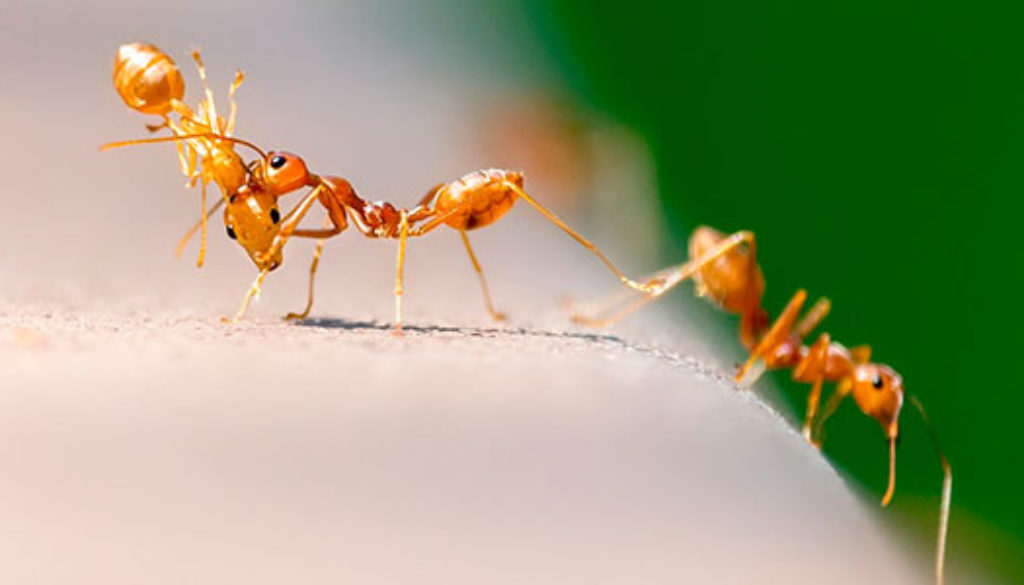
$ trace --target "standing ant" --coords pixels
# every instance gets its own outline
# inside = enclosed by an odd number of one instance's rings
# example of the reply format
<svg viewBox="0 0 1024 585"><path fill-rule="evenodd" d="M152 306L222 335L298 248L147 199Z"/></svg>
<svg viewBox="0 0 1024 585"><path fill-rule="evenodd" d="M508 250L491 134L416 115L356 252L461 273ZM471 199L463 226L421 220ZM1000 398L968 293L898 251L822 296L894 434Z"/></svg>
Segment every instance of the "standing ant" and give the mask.
<svg viewBox="0 0 1024 585"><path fill-rule="evenodd" d="M603 304L611 307L590 318L574 312L572 319L576 322L593 326L608 326L657 298L688 278L694 278L697 295L706 297L725 311L740 315L741 341L752 354L735 376L743 386L751 386L764 369L791 369L794 381L812 384L803 430L803 437L820 450L824 425L847 396L852 395L861 412L881 423L889 444L889 480L881 502L883 508L891 502L895 486L895 454L899 432L898 419L905 396L918 411L932 440L944 472L936 553L936 580L942 584L952 485L952 471L922 405L917 398L906 394L901 376L888 366L870 362L871 348L865 345L849 349L832 341L829 333L822 333L810 348L802 342L826 317L831 307L829 299L821 298L799 321L800 312L807 298L806 291L798 290L775 322L767 328L768 316L761 304L765 286L763 274L757 262L755 238L753 232L743 231L727 236L711 228L699 227L689 239L689 261L655 273L657 284L644 296L624 305L617 299ZM818 409L823 383L827 381L835 383L836 389L819 415Z"/></svg>
<svg viewBox="0 0 1024 585"><path fill-rule="evenodd" d="M523 189L523 173L497 169L483 170L468 174L450 183L436 185L411 209L400 208L388 202L369 202L359 197L349 182L341 177L320 176L310 172L302 158L291 153L270 151L249 166L249 181L229 198L224 217L228 235L243 247L259 270L258 276L246 294L234 320L243 318L251 299L260 289L267 274L281 264L283 247L290 237L306 237L318 240L310 270L309 295L304 312L287 314L288 319L304 319L312 308L314 280L324 240L346 230L349 218L359 231L369 238L398 240L395 292L395 330L400 333L402 326L403 276L407 238L422 236L443 225L458 231L479 279L487 310L496 321L506 317L494 307L483 271L470 244L467 232L495 223L521 198L595 255L626 285L636 291L646 292L656 285L655 280L643 285L631 280L588 240L573 230L554 214L541 205ZM325 227L318 229L298 229L298 224L317 200L327 211ZM303 188L311 189L283 219L277 207L277 198Z"/></svg>
<svg viewBox="0 0 1024 585"><path fill-rule="evenodd" d="M520 197L600 259L624 284L639 292L653 291L656 281L640 284L626 277L602 252L523 191L522 173L493 169L468 174L453 182L432 188L413 209L399 208L387 202L368 202L360 198L346 179L312 174L299 156L283 152L265 153L253 144L231 136L234 126L236 109L233 95L244 78L239 70L229 91L231 110L227 121L217 116L212 94L206 84L205 70L198 51L193 52L207 96L200 102L199 117L182 100L185 85L173 60L151 44L135 43L120 47L114 68L114 86L128 106L140 112L163 116L163 124L148 127L152 132L167 127L174 136L110 143L101 150L130 145L170 141L177 141L182 171L192 180L201 179L203 188L202 243L199 262L201 266L205 246L206 218L225 202L224 218L228 236L238 241L260 271L248 291L234 320L242 319L253 296L257 294L267 274L281 264L283 247L290 237L306 237L318 240L310 270L309 298L304 312L287 314L286 318L304 318L312 308L314 280L324 241L347 228L349 217L363 234L372 238L394 238L399 240L395 290L396 306L396 331L401 331L404 259L407 238L424 235L443 224L458 230L481 284L487 310L496 321L505 317L493 307L484 274L465 232L496 222ZM298 225L316 200L328 211L325 226L320 229L298 229ZM311 189L284 218L277 205L280 197L303 188ZM205 188L207 182L217 182L223 193L224 199L206 211ZM258 153L260 158L246 166L234 149L235 144L247 146ZM196 229L195 225L179 244L179 251ZM178 121L171 120L170 112L178 113Z"/></svg>
<svg viewBox="0 0 1024 585"><path fill-rule="evenodd" d="M206 72L199 50L193 50L192 56L197 65L205 96L195 111L183 102L184 82L180 71L171 57L153 45L142 43L128 43L119 48L114 62L113 75L114 87L127 106L141 113L160 116L162 123L146 126L151 133L167 127L174 136L151 139L132 140L107 144L101 150L124 146L173 140L176 144L181 170L188 179L187 186L193 187L198 179L201 185L201 218L179 242L175 255L179 258L188 241L198 228L202 233L197 266L203 266L206 246L208 217L247 181L247 169L242 159L234 150L235 141L223 140L233 133L237 112L235 93L245 77L238 70L228 92L230 107L228 119L218 116L212 92L207 85ZM216 183L224 196L207 211L207 183ZM178 114L175 121L170 114Z"/></svg>

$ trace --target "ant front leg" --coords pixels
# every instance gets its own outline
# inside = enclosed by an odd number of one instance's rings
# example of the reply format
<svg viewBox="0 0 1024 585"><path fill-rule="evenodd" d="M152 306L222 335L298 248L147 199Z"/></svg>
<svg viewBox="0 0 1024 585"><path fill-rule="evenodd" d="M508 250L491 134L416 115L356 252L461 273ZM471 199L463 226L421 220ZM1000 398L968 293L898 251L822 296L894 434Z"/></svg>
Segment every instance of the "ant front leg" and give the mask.
<svg viewBox="0 0 1024 585"><path fill-rule="evenodd" d="M292 235L296 237L313 237L317 238L315 250L311 264L310 269L307 304L304 310L300 313L289 312L284 318L286 320L302 320L309 316L314 300L314 290L315 276L326 239L341 232L345 226L343 225L339 226L336 222L332 221L332 216L327 216L324 221L324 229L320 230L296 230Z"/></svg>
<svg viewBox="0 0 1024 585"><path fill-rule="evenodd" d="M812 426L817 413L828 360L828 351L831 344L829 333L823 333L808 351L807 356L794 369L792 379L799 381L811 380L813 384L808 399L805 420L802 435L811 445L815 444L812 437Z"/></svg>
<svg viewBox="0 0 1024 585"><path fill-rule="evenodd" d="M243 298L243 301L238 312L233 319L223 321L236 322L242 319L247 311L250 302L260 291L264 280L269 273L276 265L270 263L280 252L287 241L294 233L298 224L312 205L316 201L323 190L330 190L323 183L319 183L311 192L307 194L299 204L282 220L280 230L268 250L258 256L261 268L257 277Z"/></svg>
<svg viewBox="0 0 1024 585"><path fill-rule="evenodd" d="M812 444L821 450L824 440L824 427L826 422L835 412L844 399L849 395L852 389L852 378L846 377L839 381L834 392L829 399L822 411L819 419L816 425L816 431L812 433Z"/></svg>
<svg viewBox="0 0 1024 585"><path fill-rule="evenodd" d="M611 302L599 304L613 305L612 308L599 311L597 317L588 317L576 312L571 314L570 319L574 322L594 327L603 327L612 325L631 313L668 292L682 282L692 277L707 265L744 244L753 248L755 244L754 233L747 231L741 231L727 237L700 257L688 261L682 264L664 269L648 277L648 284L654 283L654 288L643 296L615 311L614 305L621 304L621 295L617 295Z"/></svg>

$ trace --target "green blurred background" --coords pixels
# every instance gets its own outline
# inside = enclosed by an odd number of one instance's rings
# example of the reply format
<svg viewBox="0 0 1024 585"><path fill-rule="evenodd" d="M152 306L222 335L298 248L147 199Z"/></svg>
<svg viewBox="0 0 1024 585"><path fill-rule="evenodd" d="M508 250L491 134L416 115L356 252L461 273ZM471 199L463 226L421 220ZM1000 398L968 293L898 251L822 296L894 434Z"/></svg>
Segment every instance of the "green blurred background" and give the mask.
<svg viewBox="0 0 1024 585"><path fill-rule="evenodd" d="M653 153L664 218L674 238L664 243L662 264L685 258L687 234L698 224L756 231L768 286L765 305L775 314L799 286L834 300L825 328L846 345L871 343L875 359L893 365L929 410L956 472L950 548L1007 577L1024 575L1024 472L1018 431L1024 411L1024 396L1013 372L1019 361L1016 335L1024 323L1014 299L1021 290L1022 253L1016 234L1024 206L1024 6L1018 3L761 1L605 3L553 0L473 5L474 22L504 22L502 41L486 28L470 33L482 46L522 48L517 60L538 77L549 75L584 107L626 124L645 137ZM898 460L897 497L888 518L894 529L915 531L923 551L931 546L941 475L927 435L908 406ZM884 487L886 448L880 428L850 404L846 404L829 425L826 453L876 500ZM807 388L790 384L784 374L777 376L794 411L802 412ZM721 326L734 327L735 320L722 315Z"/></svg>

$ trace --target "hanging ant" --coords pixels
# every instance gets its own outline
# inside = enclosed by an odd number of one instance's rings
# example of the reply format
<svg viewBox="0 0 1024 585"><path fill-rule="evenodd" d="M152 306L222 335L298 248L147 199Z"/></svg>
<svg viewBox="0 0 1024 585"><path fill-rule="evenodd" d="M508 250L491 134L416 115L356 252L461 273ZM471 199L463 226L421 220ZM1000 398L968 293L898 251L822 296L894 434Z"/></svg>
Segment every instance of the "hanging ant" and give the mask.
<svg viewBox="0 0 1024 585"><path fill-rule="evenodd" d="M202 233L197 266L203 266L207 239L207 218L247 181L247 169L243 160L234 150L234 141L222 140L233 133L237 111L235 95L245 76L238 70L228 92L230 107L228 119L218 116L212 92L207 85L206 72L199 50L193 50L192 56L197 65L205 96L195 111L183 101L185 87L181 72L171 57L153 45L142 43L128 43L118 49L113 68L114 87L127 106L141 113L160 116L162 123L146 126L151 133L167 127L174 136L163 138L133 140L107 144L102 149L169 140L175 142L182 172L188 179L187 186L193 187L198 180L201 186L201 218L179 242L175 255L179 258L190 237L200 228ZM207 183L216 183L223 197L207 211Z"/></svg>
<svg viewBox="0 0 1024 585"><path fill-rule="evenodd" d="M921 403L905 393L901 376L888 366L870 362L871 349L866 345L848 349L832 341L829 333L822 333L810 348L802 342L824 319L830 310L830 300L822 298L798 321L806 296L806 291L798 290L777 320L769 328L767 314L761 304L765 286L763 274L757 262L755 238L753 232L743 231L727 236L711 228L699 227L689 239L689 261L654 274L658 283L648 294L624 305L619 297L603 304L608 308L594 318L575 313L571 317L576 322L593 326L608 326L664 294L688 278L694 278L697 294L706 297L725 311L740 315L741 340L752 355L737 373L736 380L745 386L751 386L764 369L791 369L794 381L812 384L803 430L804 439L820 449L823 426L847 396L852 395L861 412L881 423L889 444L889 480L881 504L886 507L891 501L895 486L895 454L899 432L898 419L905 396L918 411L931 437L944 473L936 553L936 580L942 584L952 485L951 469ZM820 415L818 409L823 382L835 382L836 388Z"/></svg>

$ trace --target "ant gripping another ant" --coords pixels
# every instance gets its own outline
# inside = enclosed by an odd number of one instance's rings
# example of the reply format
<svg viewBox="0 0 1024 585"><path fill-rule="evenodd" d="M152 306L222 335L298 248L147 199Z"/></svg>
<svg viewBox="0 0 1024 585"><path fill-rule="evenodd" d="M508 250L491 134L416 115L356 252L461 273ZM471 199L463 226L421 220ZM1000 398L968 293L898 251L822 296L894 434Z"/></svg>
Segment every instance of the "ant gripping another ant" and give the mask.
<svg viewBox="0 0 1024 585"><path fill-rule="evenodd" d="M694 280L697 293L726 311L740 316L740 339L752 355L736 374L736 380L746 387L751 386L765 369L791 369L794 381L811 385L803 431L806 440L821 449L823 426L846 397L851 395L862 412L881 424L889 444L889 476L887 488L881 503L886 507L891 501L895 486L895 456L899 431L898 418L905 398L919 411L940 461L944 475L937 536L935 570L937 583L943 583L946 541L951 500L952 472L922 405L917 398L906 393L901 376L888 366L871 362L871 348L866 345L848 349L832 340L828 333L822 333L809 348L802 341L824 320L831 308L830 301L823 297L798 321L807 296L805 291L798 290L779 317L769 326L768 314L761 305L766 282L757 260L755 235L744 230L728 236L703 225L689 239L689 260L681 265L670 267L654 274L656 284L649 293L630 302L619 294L597 304L605 308L592 318L575 312L571 318L576 322L592 326L606 326L614 323L690 278ZM836 388L820 414L818 407L824 382L836 383Z"/></svg>
<svg viewBox="0 0 1024 585"><path fill-rule="evenodd" d="M388 202L369 202L359 197L349 182L341 177L322 177L309 172L303 160L296 155L282 152L269 152L250 166L250 181L230 198L224 215L228 234L244 248L260 272L244 298L236 319L243 318L250 300L260 289L267 274L281 264L283 247L290 237L316 238L318 242L310 270L309 296L305 310L287 318L306 318L313 304L313 285L324 240L346 230L349 218L357 229L371 239L398 239L395 292L396 330L401 332L404 264L407 239L425 235L444 224L459 232L471 262L479 278L487 310L496 321L505 317L494 308L483 271L470 244L467 232L495 223L521 198L595 255L627 286L639 292L651 291L658 281L641 284L628 278L596 247L540 204L524 190L522 173L496 169L473 172L450 183L435 186L411 209L400 208ZM327 211L327 227L311 230L297 227L315 201ZM303 188L311 189L283 219L275 205L279 197Z"/></svg>
<svg viewBox="0 0 1024 585"><path fill-rule="evenodd" d="M234 320L241 319L268 274L282 263L284 246L291 237L316 238L317 244L310 270L309 295L304 312L288 314L286 318L306 318L312 306L314 280L325 240L346 230L349 220L368 238L399 240L395 290L396 331L401 332L404 263L407 239L424 235L444 224L458 231L481 284L487 309L493 318L501 321L505 316L494 308L483 272L469 242L467 232L493 224L521 198L601 260L625 285L638 292L652 292L659 283L655 279L643 285L628 278L595 246L525 192L522 172L492 169L470 173L454 181L434 187L410 210L385 202L368 202L359 197L347 179L310 173L302 157L284 152L265 152L253 144L232 136L236 110L233 96L243 77L239 71L229 93L232 111L227 121L217 116L211 92L205 86L205 71L198 52L193 52L206 93L198 116L181 101L185 88L180 73L171 58L151 45L138 43L122 46L115 61L114 84L126 104L139 112L163 116L164 122L149 129L169 128L174 136L119 142L105 145L102 149L139 144L176 141L183 170L191 180L202 179L204 198L201 223L205 237L205 218L225 202L224 219L228 235L243 247L259 271ZM319 229L299 229L299 224L316 201L328 212L324 226ZM288 214L281 216L278 198L305 188L310 189ZM221 187L224 198L207 212L205 205L205 183L214 181ZM260 157L246 165L234 150L234 144L253 149ZM170 112L178 113L178 121L171 120ZM183 245L194 231L195 227L183 238Z"/></svg>

